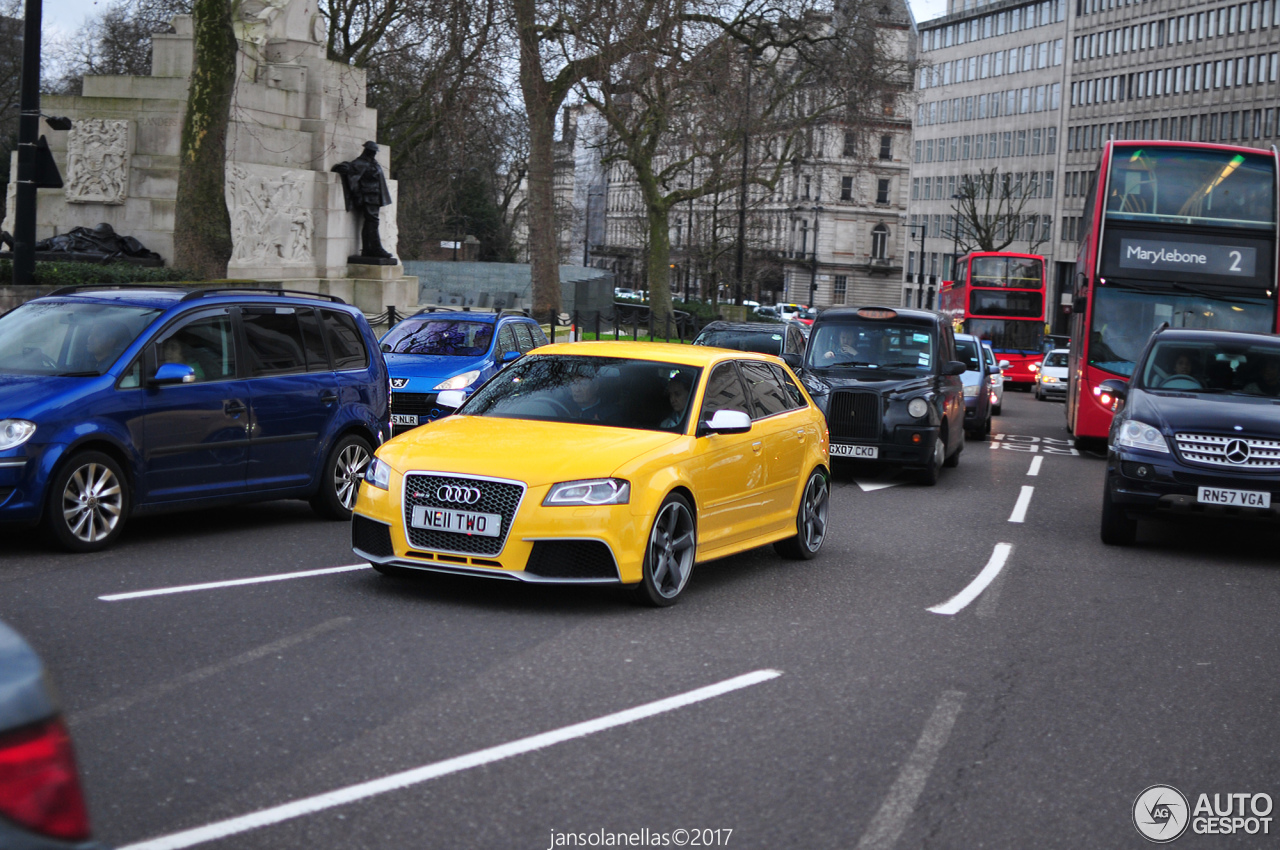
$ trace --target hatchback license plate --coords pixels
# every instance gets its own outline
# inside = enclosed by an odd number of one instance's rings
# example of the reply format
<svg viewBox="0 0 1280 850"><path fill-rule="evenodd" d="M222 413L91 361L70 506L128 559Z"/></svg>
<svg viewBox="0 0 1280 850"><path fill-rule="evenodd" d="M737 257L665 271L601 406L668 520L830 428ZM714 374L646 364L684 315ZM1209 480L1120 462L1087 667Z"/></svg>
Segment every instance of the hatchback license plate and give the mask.
<svg viewBox="0 0 1280 850"><path fill-rule="evenodd" d="M1267 492L1238 490L1206 487L1198 487L1197 499L1198 503L1207 504L1240 507L1270 508L1271 494Z"/></svg>
<svg viewBox="0 0 1280 850"><path fill-rule="evenodd" d="M834 443L830 445L830 454L834 456L849 457L863 459L878 459L878 446L836 444Z"/></svg>
<svg viewBox="0 0 1280 850"><path fill-rule="evenodd" d="M398 425L411 425L415 426L419 424L419 416L410 414L391 414L391 424Z"/></svg>
<svg viewBox="0 0 1280 850"><path fill-rule="evenodd" d="M500 536L501 530L501 515L422 506L414 506L412 513L412 525L416 528L490 537Z"/></svg>

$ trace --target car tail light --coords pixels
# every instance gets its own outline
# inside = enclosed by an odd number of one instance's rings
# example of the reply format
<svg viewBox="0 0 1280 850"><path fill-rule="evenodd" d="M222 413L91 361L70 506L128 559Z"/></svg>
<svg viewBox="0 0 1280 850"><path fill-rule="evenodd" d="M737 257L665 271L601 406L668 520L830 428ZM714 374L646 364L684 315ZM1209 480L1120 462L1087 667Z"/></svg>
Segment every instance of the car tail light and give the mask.
<svg viewBox="0 0 1280 850"><path fill-rule="evenodd" d="M55 718L0 738L0 814L25 828L42 835L69 840L86 840L90 835L88 815L77 773L69 735L59 719Z"/></svg>

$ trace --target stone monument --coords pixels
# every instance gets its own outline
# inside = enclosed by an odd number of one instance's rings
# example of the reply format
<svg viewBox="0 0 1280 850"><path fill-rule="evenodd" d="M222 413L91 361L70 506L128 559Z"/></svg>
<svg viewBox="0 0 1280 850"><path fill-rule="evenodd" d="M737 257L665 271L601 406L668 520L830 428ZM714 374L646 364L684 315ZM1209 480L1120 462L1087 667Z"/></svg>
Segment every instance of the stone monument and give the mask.
<svg viewBox="0 0 1280 850"><path fill-rule="evenodd" d="M237 6L235 28L239 45L234 96L227 139L225 197L231 220L233 251L226 273L229 278L263 281L338 295L375 314L392 304L403 310L417 304L417 285L393 258L396 248L396 181L383 179L385 203L374 210L375 241L387 256L376 264L361 258L360 218L348 212L342 175L330 170L361 150L366 140L376 138L377 113L366 105L365 71L325 58L325 22L308 0L245 0ZM94 228L105 222L123 236L134 237L171 264L181 131L193 54L193 20L181 15L172 21L173 32L153 35L152 73L148 76L87 76L80 96L45 96L43 111L72 118L72 130L63 132L41 125L65 179L65 188L38 192L37 239L47 239L79 227ZM376 147L367 153L383 173L390 167L389 150ZM7 211L13 220L13 181Z"/></svg>

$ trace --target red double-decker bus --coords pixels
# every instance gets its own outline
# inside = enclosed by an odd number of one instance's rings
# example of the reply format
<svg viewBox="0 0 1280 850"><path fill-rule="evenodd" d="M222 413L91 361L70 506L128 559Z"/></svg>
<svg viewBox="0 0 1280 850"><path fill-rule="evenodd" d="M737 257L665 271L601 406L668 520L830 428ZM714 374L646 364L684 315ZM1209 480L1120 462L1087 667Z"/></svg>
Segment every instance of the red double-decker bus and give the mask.
<svg viewBox="0 0 1280 850"><path fill-rule="evenodd" d="M1020 389L1031 389L1035 376L1034 367L1043 357L1042 343L1045 329L1045 297L1044 258L1038 255L1003 252L973 252L960 257L956 264L956 279L945 283L939 298L939 310L951 318L955 330L971 334L989 342L998 359L1007 360L1011 365L1004 370L1005 379Z"/></svg>
<svg viewBox="0 0 1280 850"><path fill-rule="evenodd" d="M1077 260L1072 311L1066 422L1079 443L1107 438L1115 402L1098 384L1107 378L1127 378L1152 331L1162 325L1275 333L1277 326L1277 152L1223 145L1156 141L1107 141L1087 195L1083 219L1085 230Z"/></svg>

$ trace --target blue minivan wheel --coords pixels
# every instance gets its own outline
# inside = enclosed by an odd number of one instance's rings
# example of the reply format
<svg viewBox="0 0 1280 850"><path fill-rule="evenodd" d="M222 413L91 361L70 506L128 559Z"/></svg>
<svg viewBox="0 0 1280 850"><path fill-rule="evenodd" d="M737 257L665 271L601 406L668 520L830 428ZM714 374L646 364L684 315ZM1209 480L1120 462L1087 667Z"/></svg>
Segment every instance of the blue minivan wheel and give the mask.
<svg viewBox="0 0 1280 850"><path fill-rule="evenodd" d="M90 451L76 454L64 463L50 483L44 521L47 531L59 546L73 552L91 552L101 550L113 544L122 532L130 509L130 494L128 482L119 465L106 454Z"/></svg>
<svg viewBox="0 0 1280 850"><path fill-rule="evenodd" d="M366 439L353 433L337 440L321 470L321 479L318 491L311 501L312 509L322 517L343 521L349 520L355 503L359 485L366 469L373 457L372 447Z"/></svg>

